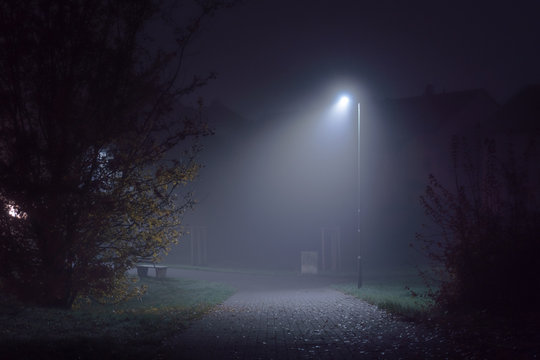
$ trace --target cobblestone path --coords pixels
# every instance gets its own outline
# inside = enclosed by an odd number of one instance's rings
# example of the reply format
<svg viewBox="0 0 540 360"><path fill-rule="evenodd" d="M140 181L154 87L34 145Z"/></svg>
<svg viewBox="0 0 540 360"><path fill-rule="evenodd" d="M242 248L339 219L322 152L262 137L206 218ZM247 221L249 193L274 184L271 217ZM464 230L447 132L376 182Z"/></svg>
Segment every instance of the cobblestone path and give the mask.
<svg viewBox="0 0 540 360"><path fill-rule="evenodd" d="M223 304L166 344L170 354L170 359L351 359L431 359L460 358L458 349L454 349L440 336L414 324L398 320L372 305L324 286L317 287L312 283L305 287L298 279L297 289L290 283L268 289L258 288L240 290Z"/></svg>

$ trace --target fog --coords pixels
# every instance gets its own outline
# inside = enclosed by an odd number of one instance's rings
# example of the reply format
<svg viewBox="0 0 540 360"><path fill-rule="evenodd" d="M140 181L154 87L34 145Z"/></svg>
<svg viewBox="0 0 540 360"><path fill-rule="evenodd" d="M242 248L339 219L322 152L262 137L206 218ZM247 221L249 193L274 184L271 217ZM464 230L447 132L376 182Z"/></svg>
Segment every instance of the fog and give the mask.
<svg viewBox="0 0 540 360"><path fill-rule="evenodd" d="M333 229L331 237L339 232L342 269L354 272L357 256L361 255L367 267L378 268L413 264L421 260L409 246L425 220L419 201L431 172L444 181L451 179L450 138L455 133L470 133L476 122L488 119L498 106L495 100L505 101L524 84L538 81L538 47L533 46L538 35L537 2L526 2L517 8L499 5L473 6L468 2L442 4L424 1L409 3L336 1L328 2L279 2L273 1L249 2L223 12L204 28L186 63L191 71L204 74L210 69L218 71L219 77L195 94L209 100L217 96L224 104L210 103L205 113L217 134L206 140L201 160L205 165L194 188L199 204L184 220L186 229L199 229L181 238L180 244L171 251L170 261L216 265L300 269L300 250L314 250L322 256L322 229ZM352 87L365 87L351 91L354 101L347 116L338 116L330 110L341 92ZM362 106L359 177L357 171L356 104L359 100ZM191 238L207 239L202 251L207 256L192 256ZM360 236L357 232L358 196L360 200ZM347 84L333 84L335 78L346 79ZM431 91L422 92L427 83L433 84Z"/></svg>
<svg viewBox="0 0 540 360"><path fill-rule="evenodd" d="M398 140L402 129L380 119L380 109L384 102L367 97L362 99L360 153L360 169L358 173L357 111L355 102L345 111L338 112L333 106L338 97L327 95L313 98L314 104L280 112L270 112L256 119L246 119L216 101L204 111L216 134L204 140L205 149L200 156L204 166L194 187L195 197L199 202L194 211L185 216L185 233L166 261L200 265L300 270L300 251L317 251L319 256L319 268L326 262L326 270L354 272L360 254L367 269L412 265L416 260L408 245L420 229L422 215L418 198L427 181L427 173L411 162L409 158L422 158L425 148L400 149ZM358 224L358 204L360 211L360 224ZM323 240L326 252L323 260Z"/></svg>

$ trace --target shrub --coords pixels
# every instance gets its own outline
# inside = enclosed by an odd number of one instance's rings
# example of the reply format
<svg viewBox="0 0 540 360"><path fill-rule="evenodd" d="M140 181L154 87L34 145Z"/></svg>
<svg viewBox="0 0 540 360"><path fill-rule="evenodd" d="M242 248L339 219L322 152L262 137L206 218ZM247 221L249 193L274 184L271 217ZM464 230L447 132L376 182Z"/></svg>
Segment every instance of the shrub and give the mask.
<svg viewBox="0 0 540 360"><path fill-rule="evenodd" d="M451 191L432 175L420 202L432 223L427 232L417 235L422 250L431 262L430 273L425 272L421 274L426 280L433 275L440 282L436 290L432 290L430 294L438 305L447 310L482 309L507 313L528 310L540 302L540 281L537 275L537 257L539 253L540 215L538 199L540 165L535 142L509 144L507 153L502 157L497 151L495 140L487 140L473 153L465 138L453 137L452 150L455 190ZM519 156L514 155L518 147L522 148Z"/></svg>

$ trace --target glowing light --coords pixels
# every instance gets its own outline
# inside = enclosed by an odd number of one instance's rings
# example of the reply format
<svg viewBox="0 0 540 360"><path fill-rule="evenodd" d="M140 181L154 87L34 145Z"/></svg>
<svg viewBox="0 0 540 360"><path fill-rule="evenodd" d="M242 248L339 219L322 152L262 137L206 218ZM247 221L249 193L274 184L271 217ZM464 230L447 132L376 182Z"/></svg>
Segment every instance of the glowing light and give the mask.
<svg viewBox="0 0 540 360"><path fill-rule="evenodd" d="M343 110L347 108L349 104L350 100L351 99L347 96L342 96L339 100L337 104L337 108L341 110Z"/></svg>
<svg viewBox="0 0 540 360"><path fill-rule="evenodd" d="M10 216L21 219L25 219L27 218L27 214L19 209L16 205L11 204L7 204L7 211Z"/></svg>
<svg viewBox="0 0 540 360"><path fill-rule="evenodd" d="M352 101L350 96L346 95L342 95L335 101L333 105L330 109L330 115L333 122L342 122L346 121L349 117L352 107L350 105Z"/></svg>

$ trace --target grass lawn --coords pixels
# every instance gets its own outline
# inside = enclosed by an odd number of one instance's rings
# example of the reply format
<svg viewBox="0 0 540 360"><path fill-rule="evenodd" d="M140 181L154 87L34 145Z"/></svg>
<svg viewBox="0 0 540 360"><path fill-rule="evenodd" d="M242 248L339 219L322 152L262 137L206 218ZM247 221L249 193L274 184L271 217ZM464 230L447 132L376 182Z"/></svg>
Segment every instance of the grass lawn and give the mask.
<svg viewBox="0 0 540 360"><path fill-rule="evenodd" d="M46 309L33 307L24 307L12 302L4 301L0 303L0 359L148 359L155 358L162 340L186 328L189 322L202 316L213 307L228 298L235 291L226 285L208 282L167 278L160 280L147 278L140 281L149 288L140 300L135 298L117 305L85 305L75 310Z"/></svg>
<svg viewBox="0 0 540 360"><path fill-rule="evenodd" d="M337 284L332 287L342 292L359 298L379 307L389 312L412 320L417 319L421 319L428 314L430 308L433 304L430 298L425 296L427 288L418 276L415 269L404 269L386 273L376 276L372 275L364 279L362 288L358 289L356 283ZM418 296L413 296L406 286L415 292Z"/></svg>
<svg viewBox="0 0 540 360"><path fill-rule="evenodd" d="M248 268L227 268L223 267L203 266L163 263L170 268L177 269L189 270L206 271L223 272L230 273L238 273L258 275L268 275L272 276L277 275L294 275L299 273L299 271L287 270L271 270Z"/></svg>

